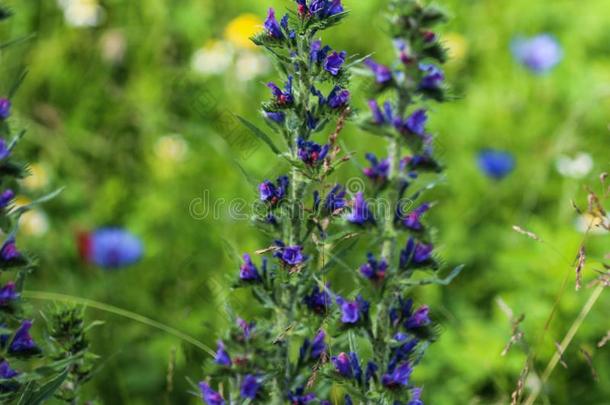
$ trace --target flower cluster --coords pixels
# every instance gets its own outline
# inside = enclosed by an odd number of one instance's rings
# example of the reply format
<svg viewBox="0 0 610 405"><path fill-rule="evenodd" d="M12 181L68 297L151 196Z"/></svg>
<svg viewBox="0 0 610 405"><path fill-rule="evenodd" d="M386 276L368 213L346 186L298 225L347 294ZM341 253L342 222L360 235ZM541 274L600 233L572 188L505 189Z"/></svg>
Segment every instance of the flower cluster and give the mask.
<svg viewBox="0 0 610 405"><path fill-rule="evenodd" d="M56 329L41 332L39 327L45 325L34 322L32 312L23 302L23 288L28 275L37 267L35 261L21 249L17 237L21 215L31 209L33 205L53 197L53 195L43 197L26 206L17 206L14 197L20 193L20 181L28 176L27 165L19 160L14 153L22 136L13 132L11 128L13 110L11 101L13 92L0 96L0 234L2 238L0 252L0 403L36 403L54 395L61 399L67 391L59 387L64 383L70 383L72 394L70 398L77 402L77 392L83 380L76 379L75 374L80 367L85 367L86 346L72 347L71 353L66 353L63 338L69 340L77 337L74 330L62 331L62 340L53 333ZM0 21L11 15L0 6ZM80 312L72 319L82 325L82 313ZM80 343L84 343L84 328L80 328L82 333L78 337ZM45 315L46 319L55 319L53 313ZM50 336L48 342L39 336ZM17 89L19 83L7 87ZM0 43L0 49L8 44Z"/></svg>
<svg viewBox="0 0 610 405"><path fill-rule="evenodd" d="M385 65L368 58L363 61L375 80L375 97L369 101L370 111L362 125L388 139L388 157L380 158L371 153L365 155L370 164L363 172L374 187L351 194L331 176L349 157L340 150L337 139L351 114L349 84L350 55L324 45L317 34L336 24L347 15L340 0L296 0L296 10L278 19L271 8L262 32L252 38L256 44L268 50L284 80L268 83L272 98L262 104L262 115L275 133L269 134L244 119L245 125L281 159L289 162L290 168L275 181L265 180L257 188L267 211L257 219L269 237L266 246L254 253L244 253L235 275L237 288L248 288L267 314L250 322L234 317L231 328L218 341L213 363L206 365L206 378L199 383L199 392L205 404L252 403L330 404L329 391L336 383L345 388L343 403L422 404L422 390L411 382L416 362L435 335L428 305L416 306L408 296L414 283L409 279L415 271L432 273L425 283L444 282L433 273L438 267L425 214L435 205L427 200L408 207L399 203L421 178L420 172L438 173L442 168L433 155L433 137L426 127L428 116L427 101L446 99L443 70L444 52L432 27L444 18L436 8L420 6L415 0L393 1L390 21L398 56L397 64ZM379 241L379 252L366 254L366 262L352 270L351 277L359 286L357 292L347 291L338 283L331 285L327 276L336 277L337 264L357 263L350 241L357 237ZM371 201L384 197L396 207L381 217L371 209ZM357 340L368 340L373 351L367 354L358 347ZM276 144L276 136L287 146L283 152ZM419 190L409 197L413 201L424 195ZM384 101L376 97L395 94Z"/></svg>

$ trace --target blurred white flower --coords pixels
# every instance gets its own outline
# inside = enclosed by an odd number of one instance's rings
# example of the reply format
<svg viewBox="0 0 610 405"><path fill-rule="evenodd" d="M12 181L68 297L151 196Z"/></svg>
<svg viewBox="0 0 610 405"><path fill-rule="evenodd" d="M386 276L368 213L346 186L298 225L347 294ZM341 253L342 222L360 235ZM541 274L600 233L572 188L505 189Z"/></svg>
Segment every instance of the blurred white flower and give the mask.
<svg viewBox="0 0 610 405"><path fill-rule="evenodd" d="M49 227L48 219L45 213L40 210L35 209L35 210L28 211L21 216L20 221L20 229L27 235L36 236L40 236L44 234L48 231Z"/></svg>
<svg viewBox="0 0 610 405"><path fill-rule="evenodd" d="M181 135L175 134L163 136L158 139L155 145L155 152L158 157L163 160L177 162L183 160L188 150L188 145Z"/></svg>
<svg viewBox="0 0 610 405"><path fill-rule="evenodd" d="M578 216L575 222L575 226L577 230L582 233L588 233L596 235L601 235L606 234L609 232L601 226L604 222L605 226L610 226L610 214L606 218L596 217L587 213Z"/></svg>
<svg viewBox="0 0 610 405"><path fill-rule="evenodd" d="M593 168L593 159L588 153L580 152L573 158L563 155L559 156L556 161L556 169L562 176L571 178L580 179L589 174Z"/></svg>
<svg viewBox="0 0 610 405"><path fill-rule="evenodd" d="M232 62L233 56L233 51L231 46L227 43L223 41L208 41L205 46L199 49L194 53L192 61L192 68L197 72L208 75L221 74L229 67Z"/></svg>
<svg viewBox="0 0 610 405"><path fill-rule="evenodd" d="M116 29L107 31L103 34L100 40L102 58L107 62L114 64L122 62L126 51L127 45L125 36L122 31Z"/></svg>
<svg viewBox="0 0 610 405"><path fill-rule="evenodd" d="M94 27L99 25L103 20L105 14L103 9L99 4L97 0L58 0L58 4L63 10L65 19L68 24L75 27Z"/></svg>
<svg viewBox="0 0 610 405"><path fill-rule="evenodd" d="M270 68L270 65L267 58L263 55L257 52L249 51L241 51L235 63L236 74L238 79L244 81L249 81L268 72Z"/></svg>

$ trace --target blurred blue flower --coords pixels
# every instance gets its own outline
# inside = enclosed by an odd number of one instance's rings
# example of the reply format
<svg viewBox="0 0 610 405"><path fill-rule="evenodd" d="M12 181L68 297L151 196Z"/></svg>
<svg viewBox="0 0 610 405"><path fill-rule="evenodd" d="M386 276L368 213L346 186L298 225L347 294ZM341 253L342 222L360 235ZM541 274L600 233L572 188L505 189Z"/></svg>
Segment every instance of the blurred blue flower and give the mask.
<svg viewBox="0 0 610 405"><path fill-rule="evenodd" d="M20 374L19 373L11 368L8 362L8 361L5 360L0 363L0 379L10 379L15 377Z"/></svg>
<svg viewBox="0 0 610 405"><path fill-rule="evenodd" d="M4 120L7 119L10 115L11 107L11 101L5 98L0 98L0 120Z"/></svg>
<svg viewBox="0 0 610 405"><path fill-rule="evenodd" d="M317 396L313 393L309 393L305 394L303 389L305 388L301 387L292 392L288 392L288 399L291 405L306 405L315 400Z"/></svg>
<svg viewBox="0 0 610 405"><path fill-rule="evenodd" d="M81 256L87 261L103 268L114 269L124 267L135 263L139 261L143 254L143 245L140 239L124 229L118 228L101 228L90 233L86 233L79 235L79 240Z"/></svg>
<svg viewBox="0 0 610 405"><path fill-rule="evenodd" d="M324 204L324 209L327 213L332 214L346 206L347 202L345 198L346 194L346 191L344 187L338 184L337 183L331 190L326 197Z"/></svg>
<svg viewBox="0 0 610 405"><path fill-rule="evenodd" d="M429 308L427 305L423 305L413 312L413 314L406 320L404 327L408 330L416 329L427 325L431 322L428 316L429 312Z"/></svg>
<svg viewBox="0 0 610 405"><path fill-rule="evenodd" d="M330 306L332 302L332 298L328 291L328 285L321 289L316 285L312 290L310 294L304 297L304 302L308 308L315 312L319 314L323 314L327 313Z"/></svg>
<svg viewBox="0 0 610 405"><path fill-rule="evenodd" d="M382 376L382 384L386 387L392 389L397 388L401 386L407 386L409 382L410 377L413 370L409 363L405 362Z"/></svg>
<svg viewBox="0 0 610 405"><path fill-rule="evenodd" d="M265 116L272 121L280 124L284 122L285 120L285 114L281 112L267 111L265 111Z"/></svg>
<svg viewBox="0 0 610 405"><path fill-rule="evenodd" d="M477 159L478 165L485 175L495 180L500 180L502 179L512 172L515 166L515 160L512 154L505 151L489 149L484 149L479 152Z"/></svg>
<svg viewBox="0 0 610 405"><path fill-rule="evenodd" d="M297 245L293 246L286 246L283 242L279 241L275 241L276 246L280 248L274 253L275 257L280 259L283 263L291 267L296 266L304 262L307 257L302 254L302 247Z"/></svg>
<svg viewBox="0 0 610 405"><path fill-rule="evenodd" d="M376 183L383 184L388 180L389 171L390 167L390 163L389 159L378 160L376 156L371 153L366 153L365 158L371 163L371 167L363 169L363 173L370 179Z"/></svg>
<svg viewBox="0 0 610 405"><path fill-rule="evenodd" d="M559 63L564 55L561 47L556 38L549 34L541 34L530 38L518 38L514 40L511 45L511 49L514 56L518 61L535 73L540 74L547 72Z"/></svg>
<svg viewBox="0 0 610 405"><path fill-rule="evenodd" d="M312 141L307 141L299 137L297 140L298 153L299 159L309 166L315 166L324 160L328 152L330 147L328 144L320 145Z"/></svg>
<svg viewBox="0 0 610 405"><path fill-rule="evenodd" d="M257 268L252 261L250 255L246 253L247 254L243 254L243 259L244 263L240 267L240 272L239 276L240 280L245 281L260 281L261 279L260 275Z"/></svg>
<svg viewBox="0 0 610 405"><path fill-rule="evenodd" d="M353 377L352 362L350 357L351 356L344 352L340 352L337 356L331 356L331 361L335 369L335 371L345 378L349 378Z"/></svg>
<svg viewBox="0 0 610 405"><path fill-rule="evenodd" d="M224 399L219 393L215 391L205 382L199 382L199 386L204 402L208 405L224 405L225 403Z"/></svg>
<svg viewBox="0 0 610 405"><path fill-rule="evenodd" d="M269 203L273 206L282 200L286 195L289 183L289 178L286 176L279 176L276 181L276 186L271 181L267 180L260 184L259 187L260 200Z"/></svg>
<svg viewBox="0 0 610 405"><path fill-rule="evenodd" d="M214 361L216 364L228 367L232 365L232 362L230 357L228 353L225 348L225 346L222 340L217 341L217 350L215 356Z"/></svg>
<svg viewBox="0 0 610 405"><path fill-rule="evenodd" d="M310 359L315 361L319 359L321 355L325 352L327 347L325 341L325 336L326 336L324 331L320 331L314 338L312 341L306 338L303 343L300 349L299 353L299 357L300 361L306 361Z"/></svg>
<svg viewBox="0 0 610 405"><path fill-rule="evenodd" d="M375 76L376 82L380 84L384 84L392 80L392 73L390 68L384 65L380 64L376 62L373 59L369 58L365 60L364 64L372 71Z"/></svg>
<svg viewBox="0 0 610 405"><path fill-rule="evenodd" d="M423 389L419 387L416 387L411 390L411 398L407 405L424 405L423 401L421 399L421 394Z"/></svg>
<svg viewBox="0 0 610 405"><path fill-rule="evenodd" d="M24 320L13 336L9 346L9 352L16 354L28 354L38 352L39 350L36 344L31 336L29 332L33 324L31 320ZM1 335L0 340L3 346L5 346L9 338L9 335Z"/></svg>
<svg viewBox="0 0 610 405"><path fill-rule="evenodd" d="M412 211L406 214L402 220L403 225L408 229L415 231L419 231L423 229L423 226L421 222L421 218L425 212L429 210L430 206L428 203L424 203Z"/></svg>
<svg viewBox="0 0 610 405"><path fill-rule="evenodd" d="M0 249L0 259L5 262L11 262L20 258L21 254L17 249L15 240L13 236L10 236L4 243Z"/></svg>
<svg viewBox="0 0 610 405"><path fill-rule="evenodd" d="M260 387L260 383L256 377L250 374L245 376L240 388L240 396L245 399L255 399Z"/></svg>
<svg viewBox="0 0 610 405"><path fill-rule="evenodd" d="M336 296L336 303L340 306L341 312L341 322L345 324L354 324L361 320L368 317L370 304L359 294L356 299L351 301L347 300L340 296Z"/></svg>
<svg viewBox="0 0 610 405"><path fill-rule="evenodd" d="M339 86L335 86L329 94L327 101L328 106L333 109L337 109L346 105L350 98L350 93L348 90L340 88Z"/></svg>
<svg viewBox="0 0 610 405"><path fill-rule="evenodd" d="M367 263L362 265L360 268L360 271L362 275L370 280L377 281L384 280L388 266L387 261L383 258L378 262L372 253L367 253Z"/></svg>
<svg viewBox="0 0 610 405"><path fill-rule="evenodd" d="M293 102L293 93L292 95L293 87L292 89L293 83L293 77L289 75L283 91L273 82L268 82L267 87L271 90L272 94L275 98L277 103L282 106L289 105Z"/></svg>
<svg viewBox="0 0 610 405"><path fill-rule="evenodd" d="M252 332L255 326L255 322L254 321L250 322L248 322L241 318L238 318L236 322L239 328L242 330L244 339L248 340L252 337Z"/></svg>
<svg viewBox="0 0 610 405"><path fill-rule="evenodd" d="M9 146L4 139L0 138L0 160L3 160L9 157L11 153Z"/></svg>
<svg viewBox="0 0 610 405"><path fill-rule="evenodd" d="M324 61L327 57L328 52L331 50L331 47L327 45L322 48L322 40L317 40L312 42L310 52L310 63L320 63Z"/></svg>
<svg viewBox="0 0 610 405"><path fill-rule="evenodd" d="M438 89L442 86L444 79L444 74L442 70L437 66L433 64L428 64L422 63L419 65L419 69L424 72L424 76L419 84L419 88L425 90L434 90Z"/></svg>

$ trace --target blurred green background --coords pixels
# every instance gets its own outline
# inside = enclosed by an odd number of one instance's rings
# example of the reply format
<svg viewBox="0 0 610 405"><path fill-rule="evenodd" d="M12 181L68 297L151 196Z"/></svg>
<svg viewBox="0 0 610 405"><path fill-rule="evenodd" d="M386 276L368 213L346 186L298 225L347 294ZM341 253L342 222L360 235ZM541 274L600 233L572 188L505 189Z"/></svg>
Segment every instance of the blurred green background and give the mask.
<svg viewBox="0 0 610 405"><path fill-rule="evenodd" d="M64 185L61 196L25 217L21 241L40 256L41 267L28 289L65 293L118 306L174 327L212 346L226 324L225 304L229 301L248 319L253 314L247 294L229 297L227 289L238 268L226 246L230 243L241 252L263 247L265 240L243 219L231 218L229 201L236 198L252 201L257 195L237 168L236 160L255 178L272 177L282 170L270 163L271 155L237 124L231 114L235 112L258 122L257 105L269 95L262 83L275 77L263 54L246 41L253 28L261 24L269 4L283 11L292 1L147 0L143 1L52 0L9 2L17 15L0 29L3 39L35 34L30 40L1 52L3 77L13 77L24 64L30 72L16 99L16 121L29 131L20 153L34 163L22 201ZM427 287L416 298L432 305L434 318L442 324L441 340L433 345L412 378L423 385L426 404L508 404L526 357L519 344L503 357L499 355L511 336L510 320L497 301L526 316L521 329L538 354L535 370L540 374L591 292L587 287L576 294L573 287L573 262L584 234L569 200L586 203L584 184L599 188L598 174L610 168L610 3L606 0L571 1L513 0L445 0L439 3L454 16L443 32L453 58L447 68L448 79L461 99L435 108L430 126L439 136L438 148L448 169L446 185L435 195L440 204L431 217L438 230L438 244L447 266L465 263L464 273L447 288ZM89 317L107 322L93 334L94 351L102 356L97 374L82 396L106 404L197 403L186 378L201 378L201 365L208 354L170 335L113 314L89 309ZM609 328L610 298L605 293L595 305L564 356L569 368L557 367L538 403L559 404L610 404L610 346L595 347ZM146 256L138 265L110 273L84 264L78 258L74 234L104 225L122 225L145 240ZM325 39L335 48L362 55L375 51L380 61L389 61L393 50L384 35L384 0L344 1L352 13L344 24L328 32ZM514 60L509 50L513 37L546 32L554 34L565 51L562 62L546 76L533 75ZM483 147L506 149L516 155L517 169L501 183L488 180L476 167L476 153ZM362 165L364 151L381 152L378 140L349 124L343 140ZM610 251L608 233L588 237L588 257L600 259ZM542 342L540 336L566 275L569 280L554 319ZM539 243L511 230L515 223L538 234L546 243ZM580 348L590 351L599 380L595 383ZM366 99L356 80L353 100L362 108ZM585 285L596 276L592 266L585 267ZM345 178L359 174L356 164L344 173ZM540 384L533 373L525 386ZM361 256L352 258L354 268L363 260ZM569 160L586 153L590 159Z"/></svg>

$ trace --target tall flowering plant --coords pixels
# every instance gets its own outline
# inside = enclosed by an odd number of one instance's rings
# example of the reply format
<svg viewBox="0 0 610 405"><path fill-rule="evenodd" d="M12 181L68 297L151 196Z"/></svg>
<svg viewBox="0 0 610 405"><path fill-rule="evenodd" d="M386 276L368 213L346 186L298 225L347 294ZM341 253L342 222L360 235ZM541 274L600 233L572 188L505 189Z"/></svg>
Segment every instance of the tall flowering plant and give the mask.
<svg viewBox="0 0 610 405"><path fill-rule="evenodd" d="M54 197L55 193L43 197L27 205L16 206L14 200L19 191L20 181L29 175L27 165L15 157L15 148L26 131L14 132L10 126L13 107L11 100L24 75L21 75L0 98L0 236L1 240L0 251L0 404L39 404L54 396L69 403L76 403L80 386L91 374L93 355L88 352L88 344L85 334L82 309L57 307L46 314L48 324L34 323L31 311L23 301L24 287L27 276L35 270L36 262L34 258L20 249L17 239L20 217L34 205ZM11 12L0 5L0 21L10 17ZM5 48L9 43L0 43L0 48ZM44 335L46 339L34 337Z"/></svg>
<svg viewBox="0 0 610 405"><path fill-rule="evenodd" d="M426 129L427 112L424 106L429 100L445 100L444 77L439 65L446 55L431 27L445 18L438 10L405 0L392 3L390 22L400 61L392 68L368 58L356 60L323 44L317 35L340 22L346 15L340 0L296 0L296 9L279 18L270 8L263 32L253 38L254 43L268 50L284 80L282 84L268 83L272 98L262 106L262 114L277 136L273 137L249 122L241 119L290 168L286 174L260 183L258 190L264 210L256 220L270 238L268 246L254 253L244 253L235 286L250 289L267 315L253 321L236 317L225 338L218 341L214 362L206 367L207 377L199 383L200 394L207 405L250 403L329 404L339 398L345 403L406 404L422 404L421 389L412 384L411 375L434 332L427 305L416 306L408 294L415 285L448 282L457 272L442 280L434 274L437 265L424 215L434 204L418 201L427 187L424 173L439 173L441 168L433 154L433 139ZM371 166L363 172L371 181L371 193L353 193L331 179L334 171L350 157L341 153L337 139L350 113L349 68L363 63L375 76L375 98L387 97L381 107L378 98L369 102L371 113L362 119L364 126L387 140L389 157L383 160L367 153ZM359 287L354 291L327 282L344 262L339 258L359 238L380 249L362 256L363 265L350 271L350 279ZM432 276L411 278L416 272L431 271ZM388 206L392 208L381 213L374 209L376 205ZM274 138L282 138L283 147L277 147ZM416 201L416 207L406 203Z"/></svg>

